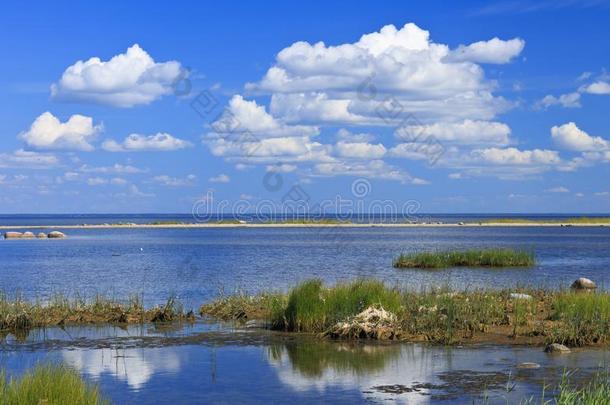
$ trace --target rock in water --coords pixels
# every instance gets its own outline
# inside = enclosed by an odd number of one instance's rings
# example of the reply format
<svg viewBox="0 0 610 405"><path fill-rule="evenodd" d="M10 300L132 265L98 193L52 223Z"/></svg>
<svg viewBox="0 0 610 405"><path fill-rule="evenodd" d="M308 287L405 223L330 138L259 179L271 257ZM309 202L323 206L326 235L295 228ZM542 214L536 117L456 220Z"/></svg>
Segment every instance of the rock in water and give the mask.
<svg viewBox="0 0 610 405"><path fill-rule="evenodd" d="M548 353L556 353L561 354L566 353L570 353L571 351L569 348L562 344L557 343L553 343L547 346L546 345L545 352Z"/></svg>
<svg viewBox="0 0 610 405"><path fill-rule="evenodd" d="M571 286L572 289L583 290L597 289L596 288L596 284L591 280L587 278L582 277L573 282Z"/></svg>
<svg viewBox="0 0 610 405"><path fill-rule="evenodd" d="M30 239L35 237L35 235L31 232L27 231L22 234L22 238L25 238Z"/></svg>
<svg viewBox="0 0 610 405"><path fill-rule="evenodd" d="M540 364L532 362L524 362L517 365L517 368L522 369L538 369L541 367Z"/></svg>
<svg viewBox="0 0 610 405"><path fill-rule="evenodd" d="M20 232L16 232L10 231L4 233L4 238L7 239L17 239L22 237L22 233Z"/></svg>
<svg viewBox="0 0 610 405"><path fill-rule="evenodd" d="M37 234L37 238L42 239L47 238L47 235L43 232L41 232Z"/></svg>
<svg viewBox="0 0 610 405"><path fill-rule="evenodd" d="M48 233L48 238L64 238L67 236L63 233L58 231L52 231Z"/></svg>

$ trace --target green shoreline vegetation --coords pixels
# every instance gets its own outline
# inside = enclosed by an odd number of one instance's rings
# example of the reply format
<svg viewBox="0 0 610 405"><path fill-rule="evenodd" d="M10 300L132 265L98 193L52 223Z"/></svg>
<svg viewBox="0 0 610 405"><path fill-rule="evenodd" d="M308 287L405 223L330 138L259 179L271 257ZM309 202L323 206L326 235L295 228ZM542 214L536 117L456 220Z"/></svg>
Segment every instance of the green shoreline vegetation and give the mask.
<svg viewBox="0 0 610 405"><path fill-rule="evenodd" d="M394 268L436 268L459 267L531 267L535 265L535 257L532 252L520 251L509 249L482 249L484 250L450 251L424 252L407 254L400 254L393 262Z"/></svg>
<svg viewBox="0 0 610 405"><path fill-rule="evenodd" d="M557 343L572 346L606 346L610 340L610 292L579 293L570 291L524 290L516 297L513 291L482 290L462 291L437 290L413 292L385 286L382 282L371 280L359 280L327 287L319 280L309 280L298 285L286 294L267 293L255 296L238 295L224 297L200 307L200 314L223 320L265 320L273 330L313 333L334 338L353 338L392 339L410 341L425 341L440 344L453 344L484 341L489 343L539 345Z"/></svg>
<svg viewBox="0 0 610 405"><path fill-rule="evenodd" d="M18 336L25 334L32 328L55 326L91 324L121 324L167 322L182 320L188 320L193 314L185 314L180 304L172 298L168 299L165 305L157 306L149 309L145 309L140 298L135 296L124 302L100 296L90 300L79 298L70 299L64 296L58 295L46 302L29 302L19 297L12 300L5 295L0 294L0 333L12 333Z"/></svg>
<svg viewBox="0 0 610 405"><path fill-rule="evenodd" d="M0 372L0 405L28 405L47 404L51 405L68 404L106 405L111 403L102 397L97 386L86 383L78 373L72 369L62 365L39 364L19 378L7 378L5 372Z"/></svg>
<svg viewBox="0 0 610 405"><path fill-rule="evenodd" d="M571 217L573 218L557 219L550 218L546 219L536 219L514 218L500 218L490 219L480 222L484 224L610 224L610 217Z"/></svg>

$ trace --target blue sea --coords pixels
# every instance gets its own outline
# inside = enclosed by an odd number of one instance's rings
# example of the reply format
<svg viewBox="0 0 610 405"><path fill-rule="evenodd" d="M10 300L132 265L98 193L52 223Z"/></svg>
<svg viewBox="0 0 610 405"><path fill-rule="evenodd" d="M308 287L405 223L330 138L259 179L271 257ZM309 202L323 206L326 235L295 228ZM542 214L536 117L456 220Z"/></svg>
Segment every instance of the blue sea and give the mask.
<svg viewBox="0 0 610 405"><path fill-rule="evenodd" d="M58 293L82 297L104 294L121 299L137 293L147 306L163 303L171 295L190 310L221 295L236 292L253 293L263 290L285 290L301 280L319 278L331 283L367 276L417 291L441 285L464 289L534 287L567 288L576 277L589 277L605 290L610 283L610 227L480 227L336 228L143 228L63 229L60 225L168 221L194 222L190 215L0 215L0 225L52 225L69 236L65 239L0 240L0 290L6 294L44 300ZM558 381L564 368L575 369L583 379L608 366L608 350L581 350L565 357L549 357L539 348L499 347L495 346L446 348L412 344L381 345L284 338L268 331L256 331L202 320L191 326L170 330L158 330L153 326L60 328L32 331L25 341L7 335L0 346L0 366L15 376L39 361L63 362L76 369L117 403L261 403L295 401L302 403L363 403L395 401L406 403L471 403L488 396L492 403L505 403L541 394L544 382ZM527 269L483 269L399 270L392 268L392 259L401 252L487 247L513 247L534 252L538 265ZM429 215L426 222L474 222L505 215ZM542 368L530 372L516 367L522 361L536 361ZM571 216L550 216L519 216L517 217L557 219Z"/></svg>

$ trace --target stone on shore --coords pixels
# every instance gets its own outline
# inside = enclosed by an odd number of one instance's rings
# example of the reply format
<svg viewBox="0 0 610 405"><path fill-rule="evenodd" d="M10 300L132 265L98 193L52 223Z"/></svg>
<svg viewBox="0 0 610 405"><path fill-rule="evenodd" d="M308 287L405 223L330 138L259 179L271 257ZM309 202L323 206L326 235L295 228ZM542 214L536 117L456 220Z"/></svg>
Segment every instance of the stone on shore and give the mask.
<svg viewBox="0 0 610 405"><path fill-rule="evenodd" d="M21 237L26 239L30 239L35 237L35 236L32 232L28 231L27 231L23 233Z"/></svg>
<svg viewBox="0 0 610 405"><path fill-rule="evenodd" d="M37 234L36 237L40 239L48 238L47 237L47 235L43 232L41 232Z"/></svg>
<svg viewBox="0 0 610 405"><path fill-rule="evenodd" d="M511 299L532 300L532 296L527 294L521 293L511 293L510 296Z"/></svg>
<svg viewBox="0 0 610 405"><path fill-rule="evenodd" d="M48 233L48 238L65 238L66 236L65 234L59 231L52 231Z"/></svg>
<svg viewBox="0 0 610 405"><path fill-rule="evenodd" d="M20 232L9 231L4 233L4 238L7 239L17 239L21 238L23 234Z"/></svg>
<svg viewBox="0 0 610 405"><path fill-rule="evenodd" d="M589 290L596 289L596 284L591 280L587 278L582 277L576 280L575 280L571 286L572 289L581 290Z"/></svg>
<svg viewBox="0 0 610 405"><path fill-rule="evenodd" d="M547 353L554 353L552 354L558 353L556 354L570 353L571 351L569 348L562 344L557 343L553 343L545 347L544 351Z"/></svg>

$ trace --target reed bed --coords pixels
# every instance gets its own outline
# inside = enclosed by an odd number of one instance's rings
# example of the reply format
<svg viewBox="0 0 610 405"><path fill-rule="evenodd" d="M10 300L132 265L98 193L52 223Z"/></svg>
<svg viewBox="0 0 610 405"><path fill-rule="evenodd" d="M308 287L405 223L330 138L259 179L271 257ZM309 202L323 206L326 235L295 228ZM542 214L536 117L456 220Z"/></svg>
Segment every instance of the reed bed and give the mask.
<svg viewBox="0 0 610 405"><path fill-rule="evenodd" d="M483 249L481 250L454 251L420 252L421 253L400 254L393 262L394 268L420 268L429 269L455 267L530 267L536 265L534 253L525 251L509 249Z"/></svg>
<svg viewBox="0 0 610 405"><path fill-rule="evenodd" d="M201 307L201 314L228 320L258 319L266 321L270 328L281 331L314 333L329 336L328 332L339 325L350 326L350 322L356 322L365 310L375 308L388 315L383 324L384 329L391 328L392 333L379 335L356 334L344 337L383 336L412 341L426 341L442 344L452 344L480 340L485 341L485 337L500 338L502 343L537 344L560 343L571 346L607 345L610 337L610 292L581 293L565 291L521 290L522 296L512 294L516 290L485 290L453 291L442 289L415 292L387 286L376 280L358 280L327 287L319 280L308 280L297 285L286 294L267 294L245 298L236 296L229 296ZM379 320L372 320L363 327L373 329L380 325Z"/></svg>
<svg viewBox="0 0 610 405"><path fill-rule="evenodd" d="M7 295L0 294L0 332L9 332L14 333L27 332L30 328L40 327L87 324L101 324L105 323L120 324L154 322L169 322L186 318L182 307L174 298L169 298L164 305L154 307L149 309L145 309L139 297L135 296L124 302L109 298L98 296L92 299L75 298L71 299L64 296L58 295L47 301L38 301L30 302L19 296L11 300Z"/></svg>
<svg viewBox="0 0 610 405"><path fill-rule="evenodd" d="M59 365L38 365L19 378L7 378L4 372L0 372L0 405L25 405L40 404L59 405L63 404L86 405L106 405L111 403L101 395L98 388L85 382L77 372L65 366Z"/></svg>

